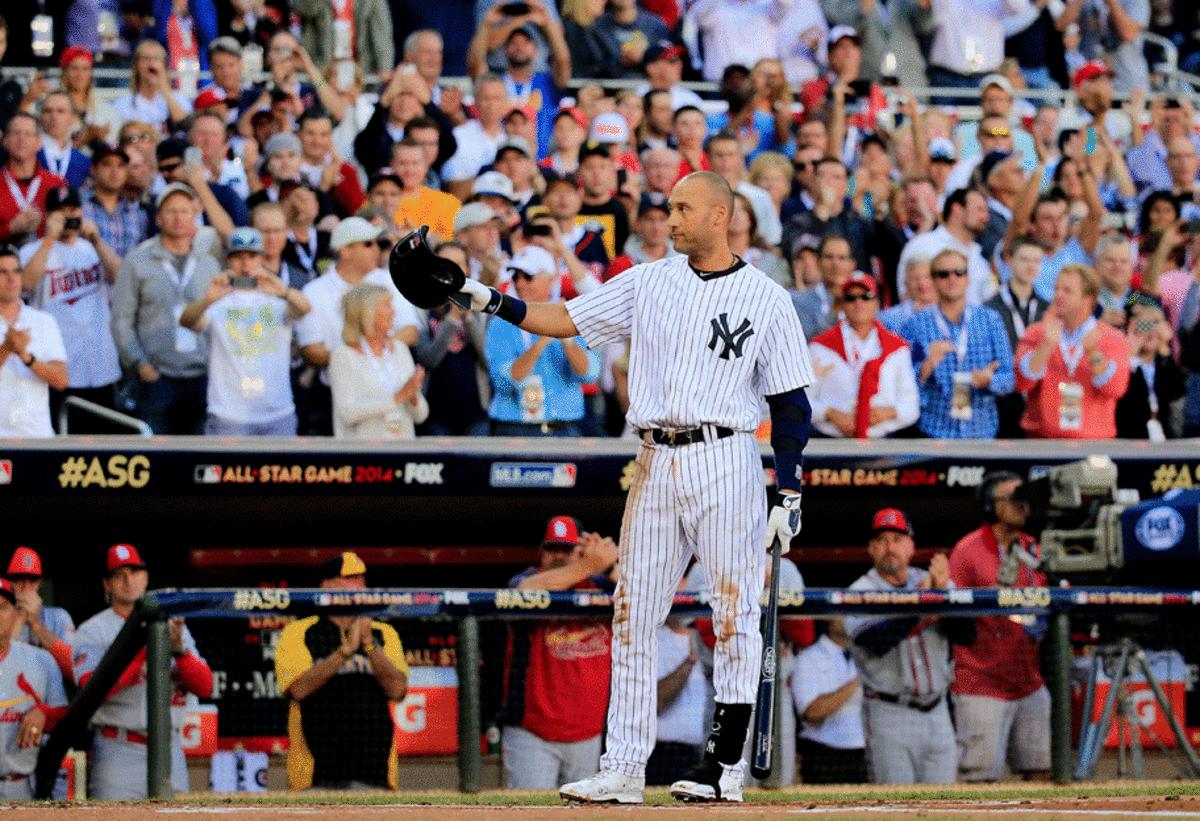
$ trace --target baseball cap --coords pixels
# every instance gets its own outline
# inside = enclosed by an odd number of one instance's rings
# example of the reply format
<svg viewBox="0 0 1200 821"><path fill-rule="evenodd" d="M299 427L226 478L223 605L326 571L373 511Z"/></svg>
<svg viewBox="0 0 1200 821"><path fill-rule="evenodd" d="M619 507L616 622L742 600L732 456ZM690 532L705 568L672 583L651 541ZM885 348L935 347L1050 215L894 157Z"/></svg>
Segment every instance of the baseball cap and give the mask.
<svg viewBox="0 0 1200 821"><path fill-rule="evenodd" d="M887 508L877 511L873 518L872 525L872 534L882 531L893 531L912 536L913 530L910 521L904 512L896 508Z"/></svg>
<svg viewBox="0 0 1200 821"><path fill-rule="evenodd" d="M357 554L351 551L343 551L338 555L327 560L322 566L322 579L326 579L360 575L365 575L367 571L366 565Z"/></svg>
<svg viewBox="0 0 1200 821"><path fill-rule="evenodd" d="M197 200L198 196L193 188L183 183L176 182L168 185L161 191L156 200L156 208L161 209L163 204L171 195L179 193L184 194L193 200Z"/></svg>
<svg viewBox="0 0 1200 821"><path fill-rule="evenodd" d="M528 158L533 157L528 141L522 137L518 136L507 136L498 143L496 150L497 158L504 150L515 150L520 152Z"/></svg>
<svg viewBox="0 0 1200 821"><path fill-rule="evenodd" d="M981 92L990 86L995 86L999 88L1011 97L1014 94L1012 85L1008 78L1000 74L994 73L984 77L980 84L980 88Z"/></svg>
<svg viewBox="0 0 1200 821"><path fill-rule="evenodd" d="M10 577L41 577L43 573L41 560L39 554L31 548L24 546L18 546L11 557L5 576Z"/></svg>
<svg viewBox="0 0 1200 821"><path fill-rule="evenodd" d="M590 139L581 146L579 151L578 162L581 163L588 158L594 156L612 160L608 145L616 143L599 143Z"/></svg>
<svg viewBox="0 0 1200 821"><path fill-rule="evenodd" d="M50 212L68 207L81 207L81 201L79 193L77 189L69 186L59 186L48 191L45 202L45 211Z"/></svg>
<svg viewBox="0 0 1200 821"><path fill-rule="evenodd" d="M353 216L340 221L331 233L330 246L331 250L336 252L348 245L358 242L374 242L381 234L383 229L373 225L362 217Z"/></svg>
<svg viewBox="0 0 1200 821"><path fill-rule="evenodd" d="M284 200L294 191L300 189L306 189L315 193L316 189L305 177L301 176L293 179L278 181L277 182L279 200Z"/></svg>
<svg viewBox="0 0 1200 821"><path fill-rule="evenodd" d="M605 112L596 116L592 122L588 141L604 144L625 144L629 139L629 126L623 115L616 112Z"/></svg>
<svg viewBox="0 0 1200 821"><path fill-rule="evenodd" d="M954 163L957 162L957 151L954 144L949 138L943 137L938 137L933 139L929 143L929 152L931 161L937 161Z"/></svg>
<svg viewBox="0 0 1200 821"><path fill-rule="evenodd" d="M520 114L527 122L535 120L537 116L537 111L531 106L527 104L518 104L511 107L502 118L505 122L515 114Z"/></svg>
<svg viewBox="0 0 1200 821"><path fill-rule="evenodd" d="M122 543L111 546L107 551L106 564L107 572L111 574L122 567L131 567L137 569L146 569L145 565L137 550L131 544Z"/></svg>
<svg viewBox="0 0 1200 821"><path fill-rule="evenodd" d="M65 69L70 63L77 59L85 59L90 65L94 63L94 57L91 52L82 46L74 45L64 49L60 57L59 64L60 69Z"/></svg>
<svg viewBox="0 0 1200 821"><path fill-rule="evenodd" d="M980 162L979 167L980 180L986 183L993 171L1014 155L1011 151L994 150L987 153Z"/></svg>
<svg viewBox="0 0 1200 821"><path fill-rule="evenodd" d="M548 521L541 547L545 549L552 549L573 548L579 544L582 527L580 522L576 518L568 516L555 516Z"/></svg>
<svg viewBox="0 0 1200 821"><path fill-rule="evenodd" d="M215 85L210 85L199 92L196 97L193 103L193 110L198 111L227 102L227 96L224 90Z"/></svg>
<svg viewBox="0 0 1200 821"><path fill-rule="evenodd" d="M558 270L553 256L543 248L533 245L528 245L512 257L507 266L508 270L513 273L519 272L532 276L543 274L553 274Z"/></svg>
<svg viewBox="0 0 1200 821"><path fill-rule="evenodd" d="M471 202L463 205L459 210L453 222L453 229L456 234L472 227L485 224L498 217L495 211L485 204L478 202Z"/></svg>
<svg viewBox="0 0 1200 821"><path fill-rule="evenodd" d="M298 154L302 152L302 147L299 138L295 135L289 132L282 132L274 135L267 140L264 147L263 154L264 158L268 159L274 154L281 151L290 150Z"/></svg>
<svg viewBox="0 0 1200 821"><path fill-rule="evenodd" d="M842 285L840 290L842 295L845 296L849 290L855 288L865 290L874 295L878 293L878 285L874 278L861 272L855 272L855 274L847 279Z"/></svg>
<svg viewBox="0 0 1200 821"><path fill-rule="evenodd" d="M548 192L551 186L559 184L569 185L574 188L579 188L579 182L577 176L571 173L558 173L548 169L543 172L543 176L545 180L546 187L545 191Z"/></svg>
<svg viewBox="0 0 1200 821"><path fill-rule="evenodd" d="M229 234L226 244L226 251L227 255L239 253L264 253L265 251L262 235L259 230L249 227L239 227Z"/></svg>
<svg viewBox="0 0 1200 821"><path fill-rule="evenodd" d="M127 164L129 160L128 154L124 148L107 143L98 143L93 150L92 159L92 165L96 166L104 160L110 157L117 157Z"/></svg>
<svg viewBox="0 0 1200 821"><path fill-rule="evenodd" d="M513 183L508 177L497 171L488 171L478 176L472 188L472 196L489 195L502 197L511 202L515 201Z"/></svg>
<svg viewBox="0 0 1200 821"><path fill-rule="evenodd" d="M639 203L637 214L639 217L652 210L659 210L665 213L669 213L667 196L659 192L648 192L642 194Z"/></svg>
<svg viewBox="0 0 1200 821"><path fill-rule="evenodd" d="M572 106L564 106L558 110L554 117L554 123L562 116L568 116L572 119L582 128L587 130L588 126L587 120L584 114L578 107Z"/></svg>
<svg viewBox="0 0 1200 821"><path fill-rule="evenodd" d="M1112 73L1107 64L1100 60L1093 60L1086 63L1076 70L1072 79L1072 84L1076 89L1083 83L1104 76L1112 77Z"/></svg>
<svg viewBox="0 0 1200 821"><path fill-rule="evenodd" d="M853 27L846 25L837 25L830 29L827 40L827 46L832 47L842 39L849 38L853 40L856 44L861 44L861 38L857 30Z"/></svg>
<svg viewBox="0 0 1200 821"><path fill-rule="evenodd" d="M218 37L211 41L208 47L208 53L210 57L217 53L224 53L240 57L242 52L241 44L233 37L229 35Z"/></svg>
<svg viewBox="0 0 1200 821"><path fill-rule="evenodd" d="M791 252L793 258L802 250L818 251L820 246L821 237L815 234L809 233L803 233L793 241Z"/></svg>
<svg viewBox="0 0 1200 821"><path fill-rule="evenodd" d="M684 47L667 39L661 39L650 45L646 50L644 58L644 63L649 64L656 61L682 57L684 53Z"/></svg>
<svg viewBox="0 0 1200 821"><path fill-rule="evenodd" d="M15 605L16 603L15 592L10 582L6 579L0 579L0 597L6 599L10 604Z"/></svg>

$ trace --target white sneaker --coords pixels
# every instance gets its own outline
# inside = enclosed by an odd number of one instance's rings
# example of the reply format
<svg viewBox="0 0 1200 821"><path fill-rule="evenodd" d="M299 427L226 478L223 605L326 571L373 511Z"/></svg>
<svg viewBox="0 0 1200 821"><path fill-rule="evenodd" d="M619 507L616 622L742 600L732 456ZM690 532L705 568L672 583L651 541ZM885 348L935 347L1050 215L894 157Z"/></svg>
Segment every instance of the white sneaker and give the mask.
<svg viewBox="0 0 1200 821"><path fill-rule="evenodd" d="M709 760L704 760L688 771L684 778L672 784L670 788L671 795L676 799L687 802L742 802L746 768L746 764L743 760L733 765L725 765Z"/></svg>
<svg viewBox="0 0 1200 821"><path fill-rule="evenodd" d="M634 777L611 771L601 771L594 776L564 785L559 790L562 800L589 803L641 804L644 800L643 793L645 782L644 777Z"/></svg>

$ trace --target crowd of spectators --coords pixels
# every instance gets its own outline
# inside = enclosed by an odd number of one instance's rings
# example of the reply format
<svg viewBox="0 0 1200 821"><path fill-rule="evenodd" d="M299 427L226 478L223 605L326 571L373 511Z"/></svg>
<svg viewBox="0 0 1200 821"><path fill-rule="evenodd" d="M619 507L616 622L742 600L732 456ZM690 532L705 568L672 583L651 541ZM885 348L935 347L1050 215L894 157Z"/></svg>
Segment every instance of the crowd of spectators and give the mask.
<svg viewBox="0 0 1200 821"><path fill-rule="evenodd" d="M421 312L400 297L385 270L390 247L422 224L439 252L477 279L534 300L571 299L636 265L672 254L668 197L675 181L693 170L715 170L736 191L730 247L791 293L815 359L814 435L833 437L1060 437L1160 439L1200 433L1200 127L1188 95L1150 93L1150 32L1171 38L1185 66L1200 61L1200 21L1192 4L1162 0L884 0L747 3L742 0L476 3L475 18L405 32L412 15L399 1L121 3L119 18L103 4L44 5L24 43L25 12L13 9L0 29L0 66L59 67L58 72L0 76L0 126L4 129L0 232L0 435L50 436L64 398L74 395L143 418L156 432L404 438L425 435L622 435L629 351L619 345L592 352L579 340L545 340L451 307ZM93 78L95 61L129 65L128 90L100 96ZM921 102L907 89L929 83L967 96ZM443 77L449 44L471 79L468 88ZM1025 89L1068 89L1067 104L1022 97ZM681 84L689 77L719 84L709 100ZM613 95L593 78L638 82ZM71 431L105 430L84 417Z"/></svg>

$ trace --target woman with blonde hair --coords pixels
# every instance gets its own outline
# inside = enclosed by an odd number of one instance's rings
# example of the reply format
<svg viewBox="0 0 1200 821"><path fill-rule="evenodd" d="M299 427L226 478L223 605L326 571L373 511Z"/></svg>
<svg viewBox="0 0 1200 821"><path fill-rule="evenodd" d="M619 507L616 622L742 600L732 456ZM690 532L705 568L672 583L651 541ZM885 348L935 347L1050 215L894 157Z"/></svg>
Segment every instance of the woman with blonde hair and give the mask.
<svg viewBox="0 0 1200 821"><path fill-rule="evenodd" d="M785 154L772 151L759 153L750 164L748 170L750 183L766 190L771 197L776 213L779 213L783 202L790 196L794 171L792 163Z"/></svg>
<svg viewBox="0 0 1200 821"><path fill-rule="evenodd" d="M137 120L149 123L165 133L170 131L172 125L182 122L191 112L190 102L181 94L171 89L165 48L155 40L142 40L134 50L129 93L118 97L112 104L112 112L118 122Z"/></svg>
<svg viewBox="0 0 1200 821"><path fill-rule="evenodd" d="M377 285L359 284L345 294L342 301L344 322L342 337L344 343L332 352L328 369L333 405L334 437L362 439L415 439L415 425L425 421L430 409L422 392L425 373L422 367L415 365L409 347L391 336L394 313L389 290Z"/></svg>
<svg viewBox="0 0 1200 821"><path fill-rule="evenodd" d="M99 105L94 95L93 54L80 46L70 46L63 51L59 63L62 71L59 88L69 96L74 111L83 126L75 136L76 147L82 147L106 138L113 124L103 121L103 115L108 109Z"/></svg>

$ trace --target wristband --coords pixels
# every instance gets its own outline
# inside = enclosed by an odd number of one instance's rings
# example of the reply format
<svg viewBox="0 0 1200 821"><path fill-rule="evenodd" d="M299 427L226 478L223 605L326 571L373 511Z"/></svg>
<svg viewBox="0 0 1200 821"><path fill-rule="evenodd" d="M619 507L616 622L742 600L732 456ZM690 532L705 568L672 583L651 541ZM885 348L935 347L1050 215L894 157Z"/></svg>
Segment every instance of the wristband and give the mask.
<svg viewBox="0 0 1200 821"><path fill-rule="evenodd" d="M489 303L483 308L483 312L495 315L511 324L518 325L527 317L527 306L524 301L516 297L504 294L492 288L492 294Z"/></svg>
<svg viewBox="0 0 1200 821"><path fill-rule="evenodd" d="M26 362L23 361L23 363L27 368L31 368L36 361L37 361L36 357L32 352L28 352L29 356L29 360Z"/></svg>

